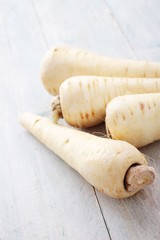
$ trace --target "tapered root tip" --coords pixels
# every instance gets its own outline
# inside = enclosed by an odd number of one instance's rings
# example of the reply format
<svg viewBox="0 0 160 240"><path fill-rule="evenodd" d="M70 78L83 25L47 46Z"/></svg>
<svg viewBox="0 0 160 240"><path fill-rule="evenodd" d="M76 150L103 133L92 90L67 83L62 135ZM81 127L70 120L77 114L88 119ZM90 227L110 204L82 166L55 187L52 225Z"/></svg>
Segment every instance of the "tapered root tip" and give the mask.
<svg viewBox="0 0 160 240"><path fill-rule="evenodd" d="M61 107L60 98L58 94L55 98L54 96L54 98L51 105L52 107L52 112L53 122L56 123L58 122L59 118L62 118L63 117Z"/></svg>
<svg viewBox="0 0 160 240"><path fill-rule="evenodd" d="M127 172L126 174L125 181L125 186L126 190L130 192L134 192L139 190L143 188L144 188L145 185L149 185L150 184L154 181L155 175L155 171L153 167L141 165L136 165L138 166L131 166Z"/></svg>
<svg viewBox="0 0 160 240"><path fill-rule="evenodd" d="M22 126L29 131L32 129L34 124L41 119L41 117L35 114L30 113L26 112L24 113L22 113L19 118L19 121Z"/></svg>

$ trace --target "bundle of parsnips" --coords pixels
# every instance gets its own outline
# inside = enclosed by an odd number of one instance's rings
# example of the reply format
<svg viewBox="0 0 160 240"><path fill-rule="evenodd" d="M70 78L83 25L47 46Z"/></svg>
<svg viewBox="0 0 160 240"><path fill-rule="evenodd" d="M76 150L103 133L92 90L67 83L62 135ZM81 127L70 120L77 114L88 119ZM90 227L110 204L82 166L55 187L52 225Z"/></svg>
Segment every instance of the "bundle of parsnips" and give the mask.
<svg viewBox="0 0 160 240"><path fill-rule="evenodd" d="M154 167L149 167L146 159L136 147L140 147L160 139L159 133L157 130L160 125L160 63L144 61L139 61L123 59L116 59L99 56L95 54L81 50L67 47L59 47L51 50L45 57L42 64L41 74L43 83L48 92L55 96L52 105L53 117L53 121L43 117L28 113L23 114L21 118L22 125L43 143L72 167L78 171L89 183L99 190L112 197L119 198L129 197L145 186L153 182L155 175ZM71 128L62 126L58 124L58 120L62 116L66 122L75 127L83 128L96 125L103 121L106 123L106 130L110 132L112 139L103 138Z"/></svg>

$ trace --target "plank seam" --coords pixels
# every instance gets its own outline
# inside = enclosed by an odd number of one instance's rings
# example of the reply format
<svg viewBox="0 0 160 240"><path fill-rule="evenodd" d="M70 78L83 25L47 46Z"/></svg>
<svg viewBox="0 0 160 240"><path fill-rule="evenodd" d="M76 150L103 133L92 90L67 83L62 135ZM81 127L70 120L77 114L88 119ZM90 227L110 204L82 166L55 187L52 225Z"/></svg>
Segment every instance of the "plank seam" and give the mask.
<svg viewBox="0 0 160 240"><path fill-rule="evenodd" d="M96 200L98 204L98 206L100 210L100 212L102 216L106 229L110 240L112 240L112 239L109 228L108 228L106 220L103 213L102 208L99 201L95 188L93 187L94 192L96 199Z"/></svg>
<svg viewBox="0 0 160 240"><path fill-rule="evenodd" d="M31 4L32 4L35 15L37 20L38 24L39 25L43 40L44 40L44 43L47 49L49 49L49 46L47 40L45 36L41 22L38 14L37 11L34 1L35 0L31 0Z"/></svg>
<svg viewBox="0 0 160 240"><path fill-rule="evenodd" d="M122 29L118 21L111 10L111 9L108 4L107 1L108 0L105 0L105 3L109 11L111 16L115 22L117 26L117 27L121 33L124 38L125 41L132 53L135 58L138 59L138 57L136 53L132 47L130 43Z"/></svg>

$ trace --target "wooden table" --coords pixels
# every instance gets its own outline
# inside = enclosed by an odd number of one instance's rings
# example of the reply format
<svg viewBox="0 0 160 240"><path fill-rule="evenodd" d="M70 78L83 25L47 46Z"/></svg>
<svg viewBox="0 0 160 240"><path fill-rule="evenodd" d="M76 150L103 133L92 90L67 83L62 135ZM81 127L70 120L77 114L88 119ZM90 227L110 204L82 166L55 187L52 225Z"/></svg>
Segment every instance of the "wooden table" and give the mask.
<svg viewBox="0 0 160 240"><path fill-rule="evenodd" d="M140 150L150 158L151 165L155 165L157 170L157 176L154 184L145 188L134 197L122 200L112 199L97 191L61 160L36 140L19 125L18 118L21 112L29 111L44 115L50 116L50 103L52 98L44 89L40 80L40 66L41 60L47 50L53 46L65 44L93 51L99 54L115 57L122 57L134 59L142 59L160 61L160 0L136 0L132 1L122 0L42 0L0 0L0 96L1 100L0 111L0 125L1 129L0 150L0 240L61 240L65 239L72 240L138 240L160 240L160 189L159 185L160 177L160 143L156 142Z"/></svg>

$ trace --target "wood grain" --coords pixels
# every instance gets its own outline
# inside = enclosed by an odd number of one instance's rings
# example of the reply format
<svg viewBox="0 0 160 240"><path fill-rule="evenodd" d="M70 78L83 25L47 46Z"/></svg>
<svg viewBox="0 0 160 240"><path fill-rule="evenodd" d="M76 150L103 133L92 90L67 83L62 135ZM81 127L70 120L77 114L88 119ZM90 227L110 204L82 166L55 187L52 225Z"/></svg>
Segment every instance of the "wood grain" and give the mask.
<svg viewBox="0 0 160 240"><path fill-rule="evenodd" d="M140 150L149 157L149 162L158 169L155 184L147 187L135 196L124 200L115 200L105 196L94 189L73 170L21 128L18 122L18 116L23 111L30 111L50 117L50 110L51 96L44 90L40 80L40 62L47 49L55 45L66 44L96 52L100 54L116 57L136 58L160 61L160 39L159 34L160 19L159 10L160 4L158 0L153 1L137 0L133 1L119 0L93 0L84 1L72 0L68 1L60 0L28 0L16 1L9 0L1 1L0 19L0 96L2 104L0 106L0 125L1 129L0 150L0 239L11 240L71 239L84 239L91 240L110 239L115 240L160 239L160 210L159 206L160 196L159 184L160 176L159 168L160 162L160 143L156 142ZM101 135L105 134L104 129L104 123L99 126L88 130L92 133Z"/></svg>
<svg viewBox="0 0 160 240"><path fill-rule="evenodd" d="M1 154L0 163L0 177L1 191L0 195L1 199L0 204L0 238L4 240L13 239L79 239L109 239L107 231L92 187L59 159L41 145L22 129L18 122L18 117L21 112L26 110L49 115L50 96L46 94L41 84L39 77L39 68L42 57L46 50L43 37L36 18L32 3L28 1L17 2L5 1L1 10L2 17L0 35L1 33L0 46L1 53L0 58L1 67L0 74L0 96L3 103L0 107L1 119L1 131L0 150Z"/></svg>
<svg viewBox="0 0 160 240"><path fill-rule="evenodd" d="M160 14L159 16L160 1L158 0L153 1L149 0L132 1L122 0L121 1L115 0L114 1L110 0L105 0L106 5L109 9L113 17L117 23L117 25L124 36L127 42L134 53L138 59L144 59L149 60L160 61Z"/></svg>
<svg viewBox="0 0 160 240"><path fill-rule="evenodd" d="M69 45L89 50L94 51L100 54L116 57L135 57L126 42L126 40L121 32L117 26L117 24L106 5L105 1L101 0L91 1L93 0L84 1L74 0L68 1L60 0L49 0L45 1L41 0L33 0L36 14L38 18L39 23L47 42L47 46L50 48L57 45Z"/></svg>
<svg viewBox="0 0 160 240"><path fill-rule="evenodd" d="M158 206L158 199L160 199L160 191L158 190L159 186L160 166L159 155L160 143L157 142L140 149L142 152L149 157L149 163L157 168L156 182L151 186L147 187L142 191L132 198L120 200L117 205L117 201L105 198L100 194L98 193L99 200L107 223L110 230L111 238L114 239L160 239L160 209ZM156 1L135 1L131 3L127 1L111 1L107 0L106 4L116 22L119 29L122 33L135 57L139 59L144 59L158 61L160 60L160 49L159 47L160 41L158 36L160 28L160 19L157 10L160 6L160 2ZM116 224L118 227L114 228Z"/></svg>

